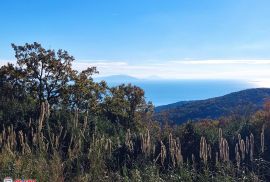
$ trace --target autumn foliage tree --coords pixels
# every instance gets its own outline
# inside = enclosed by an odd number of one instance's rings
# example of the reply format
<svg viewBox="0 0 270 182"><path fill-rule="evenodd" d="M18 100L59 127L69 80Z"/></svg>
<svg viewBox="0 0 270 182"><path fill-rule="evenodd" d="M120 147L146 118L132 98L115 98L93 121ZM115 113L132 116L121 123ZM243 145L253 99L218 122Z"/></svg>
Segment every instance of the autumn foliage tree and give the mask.
<svg viewBox="0 0 270 182"><path fill-rule="evenodd" d="M109 94L105 98L104 107L104 111L106 116L111 119L112 122L122 126L125 128L129 128L136 129L133 127L141 125L140 124L141 121L142 123L142 118L144 118L146 123L147 114L152 112L152 104L150 103L146 103L144 97L144 91L140 88L136 86L134 86L130 84L126 85L122 84L122 85L117 86L109 89Z"/></svg>
<svg viewBox="0 0 270 182"><path fill-rule="evenodd" d="M71 56L65 51L61 50L61 49L57 51L49 49L47 50L40 45L36 42L32 44L26 44L23 46L17 46L13 43L12 46L15 52L15 56L17 60L17 64L14 69L19 69L22 73L21 78L25 81L26 85L26 89L30 94L38 99L39 103L45 100L47 100L51 105L59 103L59 100L64 89L66 89L68 83L71 79L72 75L76 72L71 68L71 64L74 60L73 56Z"/></svg>
<svg viewBox="0 0 270 182"><path fill-rule="evenodd" d="M151 114L150 110L151 104L146 104L144 96L144 91L138 87L130 85L122 85L110 88L107 86L106 82L94 82L93 75L98 73L97 69L93 67L86 68L85 70L79 71L73 69L72 64L75 59L67 51L48 49L43 48L41 44L35 42L21 46L12 44L15 53L16 65L9 63L0 68L1 104L1 108L0 119L11 122L21 122L26 119L38 117L39 109L42 102L47 101L54 113L58 112L71 113L75 111L82 113L87 113L93 117L105 118L110 122L119 124L125 128L134 127L136 122L138 124L141 119L147 115ZM22 118L17 116L21 116L26 115Z"/></svg>

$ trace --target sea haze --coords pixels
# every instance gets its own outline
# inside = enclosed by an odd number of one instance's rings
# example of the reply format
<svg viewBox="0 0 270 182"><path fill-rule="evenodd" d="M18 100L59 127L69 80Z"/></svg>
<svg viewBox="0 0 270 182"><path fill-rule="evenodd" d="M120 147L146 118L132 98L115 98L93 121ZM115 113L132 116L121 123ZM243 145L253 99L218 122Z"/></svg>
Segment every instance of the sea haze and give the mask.
<svg viewBox="0 0 270 182"><path fill-rule="evenodd" d="M123 75L115 75L113 76L96 78L95 80L98 81L103 80L107 81L109 86L115 86L124 83L130 83L138 86L145 90L146 101L152 101L155 106L165 105L181 101L200 100L220 96L230 93L250 88L255 88L256 86L249 82L244 81L226 80L161 80L157 80L139 79Z"/></svg>

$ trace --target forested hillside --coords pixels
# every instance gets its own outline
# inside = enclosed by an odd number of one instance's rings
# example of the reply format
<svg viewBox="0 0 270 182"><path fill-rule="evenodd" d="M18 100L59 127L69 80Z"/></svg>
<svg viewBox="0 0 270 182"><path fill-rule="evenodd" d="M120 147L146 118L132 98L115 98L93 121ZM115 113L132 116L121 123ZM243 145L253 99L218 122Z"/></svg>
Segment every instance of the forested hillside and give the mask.
<svg viewBox="0 0 270 182"><path fill-rule="evenodd" d="M150 103L146 103L143 89L130 84L110 87L104 81L100 82L93 81L93 75L99 73L94 66L81 71L73 70L72 63L76 60L67 51L47 49L36 43L19 46L12 44L14 50L17 63L4 65L0 69L0 179L9 176L16 178L36 179L38 181L197 181L266 181L270 179L270 103L257 97L257 95L268 97L269 90L254 90L250 96L250 91L243 92L244 97L233 94L229 97L231 101L222 98L210 100L197 106L199 108L208 103L214 103L219 99L218 107L236 109L251 101L257 105L264 105L261 110L244 117L227 117L220 120L202 121L194 123L190 122L180 125L173 125L166 120L156 121L153 116L154 106ZM215 115L219 114L215 107L210 107L207 114ZM196 109L191 112L196 116ZM233 99L238 99L237 103Z"/></svg>
<svg viewBox="0 0 270 182"><path fill-rule="evenodd" d="M215 119L222 117L234 116L247 117L253 114L257 111L262 109L265 103L270 100L270 88L259 88L257 89L249 89L233 93L223 96L204 100L192 101L185 101L158 107L155 108L155 119L160 120L161 122L161 118L166 119L171 122L179 124L189 120Z"/></svg>

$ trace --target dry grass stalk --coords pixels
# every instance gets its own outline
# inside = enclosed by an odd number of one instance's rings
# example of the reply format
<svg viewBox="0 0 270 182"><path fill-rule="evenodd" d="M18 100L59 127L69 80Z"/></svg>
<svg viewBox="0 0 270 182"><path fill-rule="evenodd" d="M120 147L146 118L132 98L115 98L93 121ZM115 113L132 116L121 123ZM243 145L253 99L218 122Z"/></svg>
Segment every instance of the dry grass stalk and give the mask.
<svg viewBox="0 0 270 182"><path fill-rule="evenodd" d="M212 145L208 144L208 155L209 159L212 159L212 151L211 146Z"/></svg>
<svg viewBox="0 0 270 182"><path fill-rule="evenodd" d="M171 132L169 135L169 146L170 158L172 162L173 166L174 168L175 166L175 162L176 164L175 159L175 152L176 142L173 138Z"/></svg>
<svg viewBox="0 0 270 182"><path fill-rule="evenodd" d="M49 118L50 114L50 107L48 102L46 99L46 101L41 103L40 114L38 122L38 131L40 132L42 129L44 124L44 120L47 118Z"/></svg>
<svg viewBox="0 0 270 182"><path fill-rule="evenodd" d="M119 137L117 135L116 140L118 149L119 148L121 147L121 142Z"/></svg>
<svg viewBox="0 0 270 182"><path fill-rule="evenodd" d="M229 146L227 141L224 137L223 139L223 133L221 128L219 128L219 148L220 160L223 160L225 163L225 161L229 161Z"/></svg>
<svg viewBox="0 0 270 182"><path fill-rule="evenodd" d="M196 163L194 154L192 152L192 167L195 172L196 169Z"/></svg>
<svg viewBox="0 0 270 182"><path fill-rule="evenodd" d="M205 137L201 137L200 144L200 158L204 161L205 165L207 163L208 155L208 147Z"/></svg>
<svg viewBox="0 0 270 182"><path fill-rule="evenodd" d="M246 153L245 148L246 148L245 145L245 141L242 139L241 139L239 144L242 158L243 161L245 158L245 151Z"/></svg>
<svg viewBox="0 0 270 182"><path fill-rule="evenodd" d="M169 135L169 144L170 158L172 162L174 168L177 165L178 166L182 165L183 161L183 158L181 150L181 146L180 139L178 138L175 139L173 138L171 132Z"/></svg>
<svg viewBox="0 0 270 182"><path fill-rule="evenodd" d="M161 161L161 165L163 165L166 158L166 152L167 154L166 150L166 146L162 143L164 142L160 141L161 148L160 155Z"/></svg>
<svg viewBox="0 0 270 182"><path fill-rule="evenodd" d="M264 148L265 140L264 142L265 138L265 125L263 125L261 133L261 153L264 153Z"/></svg>
<svg viewBox="0 0 270 182"><path fill-rule="evenodd" d="M77 109L75 109L75 114L73 122L73 125L74 129L78 127L78 123L79 121L78 116L79 118L78 114L79 116L79 110Z"/></svg>
<svg viewBox="0 0 270 182"><path fill-rule="evenodd" d="M224 162L229 161L229 146L227 140L224 138L221 139L220 148L220 159L224 161Z"/></svg>
<svg viewBox="0 0 270 182"><path fill-rule="evenodd" d="M219 160L218 155L219 157L218 152L216 152L215 157L216 164L218 164Z"/></svg>
<svg viewBox="0 0 270 182"><path fill-rule="evenodd" d="M112 149L112 143L111 139L106 139L106 143L104 149L105 147L106 152L107 150L110 158L111 157Z"/></svg>
<svg viewBox="0 0 270 182"><path fill-rule="evenodd" d="M253 161L254 149L254 136L251 132L250 137L250 160Z"/></svg>
<svg viewBox="0 0 270 182"><path fill-rule="evenodd" d="M235 146L235 157L237 165L238 171L240 168L241 158L240 155L239 150L239 146L238 142Z"/></svg>
<svg viewBox="0 0 270 182"><path fill-rule="evenodd" d="M248 156L250 144L249 142L249 138L250 137L246 136L246 153Z"/></svg>
<svg viewBox="0 0 270 182"><path fill-rule="evenodd" d="M223 136L223 132L221 128L219 128L219 143L221 143L221 140Z"/></svg>
<svg viewBox="0 0 270 182"><path fill-rule="evenodd" d="M2 134L0 134L0 146L4 145L3 144L3 141Z"/></svg>
<svg viewBox="0 0 270 182"><path fill-rule="evenodd" d="M38 132L41 132L43 126L45 113L45 106L44 102L42 102L40 112L40 114L38 122L39 126L38 124Z"/></svg>
<svg viewBox="0 0 270 182"><path fill-rule="evenodd" d="M87 111L85 116L84 119L83 128L82 133L84 133L87 127L88 119L88 111Z"/></svg>
<svg viewBox="0 0 270 182"><path fill-rule="evenodd" d="M179 166L183 164L183 158L181 148L181 143L179 138L177 138L176 141L175 156L178 167Z"/></svg>
<svg viewBox="0 0 270 182"><path fill-rule="evenodd" d="M151 142L150 133L148 129L147 130L146 134L140 134L141 140L141 149L142 153L143 153L147 156L149 156L151 152Z"/></svg>
<svg viewBox="0 0 270 182"><path fill-rule="evenodd" d="M241 139L241 134L238 134L238 143L240 143Z"/></svg>
<svg viewBox="0 0 270 182"><path fill-rule="evenodd" d="M125 144L130 151L133 151L133 144L130 130L129 128L126 133L125 142Z"/></svg>
<svg viewBox="0 0 270 182"><path fill-rule="evenodd" d="M153 156L155 156L156 150L156 145L154 143L152 146L152 150Z"/></svg>
<svg viewBox="0 0 270 182"><path fill-rule="evenodd" d="M220 158L219 156L220 160L223 160L223 152L222 143L223 137L223 133L221 128L219 128L219 152Z"/></svg>

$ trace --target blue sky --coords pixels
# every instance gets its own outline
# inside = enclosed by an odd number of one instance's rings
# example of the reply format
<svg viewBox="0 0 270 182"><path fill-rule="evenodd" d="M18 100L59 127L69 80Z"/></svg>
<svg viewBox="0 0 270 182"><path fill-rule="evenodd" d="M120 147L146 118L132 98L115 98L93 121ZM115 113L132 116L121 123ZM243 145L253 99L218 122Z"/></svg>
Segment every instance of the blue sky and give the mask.
<svg viewBox="0 0 270 182"><path fill-rule="evenodd" d="M2 64L8 60L14 60L14 55L10 43L21 44L36 41L42 43L44 47L57 49L61 48L68 51L75 56L77 67L81 64L95 64L100 66L102 75L118 74L125 69L124 74L140 77L152 75L167 78L201 78L202 74L198 73L201 69L207 79L207 74L219 78L226 78L232 76L231 69L237 74L232 77L247 78L266 79L267 73L261 75L262 70L270 67L270 0L264 0L105 0L29 0L25 1L19 0L0 1L0 59ZM192 62L185 67L179 65L179 61L206 61L201 68L202 63L196 64ZM175 74L184 70L186 74ZM249 74L253 71L260 75ZM262 60L266 60L261 64L256 64ZM164 73L159 73L166 66ZM153 69L158 65L159 69ZM239 69L244 71L239 73Z"/></svg>

